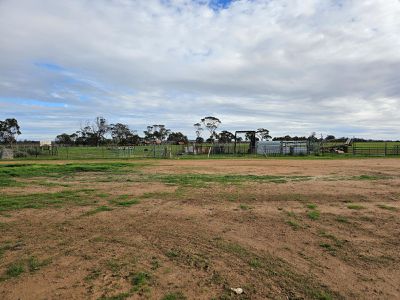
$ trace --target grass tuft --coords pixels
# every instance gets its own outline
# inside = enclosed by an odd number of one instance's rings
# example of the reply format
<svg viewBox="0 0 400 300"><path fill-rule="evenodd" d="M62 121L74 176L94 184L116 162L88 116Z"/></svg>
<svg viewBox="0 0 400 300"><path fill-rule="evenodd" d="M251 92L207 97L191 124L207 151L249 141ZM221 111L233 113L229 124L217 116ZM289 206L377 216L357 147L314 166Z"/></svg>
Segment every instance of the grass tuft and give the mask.
<svg viewBox="0 0 400 300"><path fill-rule="evenodd" d="M318 220L320 217L320 212L316 210L312 210L307 213L308 218L310 218L312 220Z"/></svg>
<svg viewBox="0 0 400 300"><path fill-rule="evenodd" d="M175 292L173 293L169 293L164 296L161 300L183 300L187 299L182 292Z"/></svg>
<svg viewBox="0 0 400 300"><path fill-rule="evenodd" d="M365 209L365 207L361 205L354 204L351 204L347 205L348 210L349 209L356 210L360 210Z"/></svg>

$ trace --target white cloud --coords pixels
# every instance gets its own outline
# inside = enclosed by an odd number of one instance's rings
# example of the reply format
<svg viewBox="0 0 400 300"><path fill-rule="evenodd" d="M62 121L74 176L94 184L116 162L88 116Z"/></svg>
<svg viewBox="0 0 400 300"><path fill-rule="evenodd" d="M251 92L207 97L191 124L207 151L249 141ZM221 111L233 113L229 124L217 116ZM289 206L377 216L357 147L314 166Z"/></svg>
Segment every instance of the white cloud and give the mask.
<svg viewBox="0 0 400 300"><path fill-rule="evenodd" d="M0 118L15 116L31 127L25 137L45 136L50 137L61 131L71 131L80 126L78 121L102 114L115 121L123 120L138 129L143 129L146 124L163 122L171 128L184 130L193 136L192 124L205 115L214 114L222 119L224 129L268 127L273 135L292 134L305 135L313 131L342 135L398 138L400 99L400 80L398 74L400 63L400 2L396 0L353 1L333 0L252 0L234 1L228 8L217 11L197 1L179 0L164 1L148 0L72 0L68 1L36 0L2 0L0 6ZM66 107L30 107L16 102L14 106L6 105L1 99L12 97L66 103ZM38 65L38 61L58 65L66 70L54 70ZM40 127L36 124L38 116L47 125Z"/></svg>

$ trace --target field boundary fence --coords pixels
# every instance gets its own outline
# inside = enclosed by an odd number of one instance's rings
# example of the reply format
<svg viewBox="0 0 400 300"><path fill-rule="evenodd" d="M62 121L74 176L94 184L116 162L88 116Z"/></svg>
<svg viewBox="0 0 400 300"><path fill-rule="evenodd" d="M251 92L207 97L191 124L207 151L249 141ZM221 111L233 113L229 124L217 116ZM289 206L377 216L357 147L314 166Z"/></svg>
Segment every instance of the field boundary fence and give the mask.
<svg viewBox="0 0 400 300"><path fill-rule="evenodd" d="M270 157L289 156L326 155L371 156L400 156L400 143L365 143L354 143L343 150L338 150L333 148L328 152L322 147L320 143L311 143L307 141L271 141L263 143L258 143L256 149L251 148L249 142L235 143L194 144L196 143L183 145L163 144L155 144L131 146L60 146L48 145L44 146L34 145L16 145L8 146L0 145L0 158L5 159L58 159L62 160L85 159L114 159L137 158L169 158L197 156L202 157L243 156L261 156Z"/></svg>

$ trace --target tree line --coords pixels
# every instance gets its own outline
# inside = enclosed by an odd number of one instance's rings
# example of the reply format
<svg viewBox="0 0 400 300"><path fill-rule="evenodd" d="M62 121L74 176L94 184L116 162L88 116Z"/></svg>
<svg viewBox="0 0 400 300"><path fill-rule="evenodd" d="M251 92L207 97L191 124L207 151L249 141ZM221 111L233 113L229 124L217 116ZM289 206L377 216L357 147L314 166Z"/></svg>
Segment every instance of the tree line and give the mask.
<svg viewBox="0 0 400 300"><path fill-rule="evenodd" d="M173 132L164 125L160 124L155 124L147 127L147 129L143 132L145 136L139 136L136 130L133 130L126 124L121 123L109 124L105 118L100 116L95 118L92 122L88 121L77 131L71 134L65 133L56 136L55 142L58 144L69 145L76 145L97 146L111 144L123 146L130 145L135 145L147 143L162 143L166 141L173 143L188 143L188 138L180 132Z"/></svg>
<svg viewBox="0 0 400 300"><path fill-rule="evenodd" d="M112 144L122 146L155 143L164 143L185 144L189 142L187 136L178 131L174 132L162 124L149 125L140 137L136 130L130 129L129 125L121 123L109 124L107 120L102 116L98 116L92 121L86 121L79 130L71 134L65 133L56 136L55 143L63 145L75 145L96 146ZM232 132L225 130L218 133L217 130L222 122L218 117L208 116L203 118L198 122L193 125L196 138L196 143L213 143L217 141L220 143L224 143L248 141L253 138L253 132L247 132L243 136L235 136ZM263 128L259 128L254 131L256 140L291 141L305 140L318 141L328 141L343 142L347 140L347 137L336 138L334 135L321 136L319 139L314 131L310 136L285 136L272 138L267 129ZM16 137L21 134L20 126L15 118L9 118L4 121L0 120L0 144L7 144L11 145L17 142ZM378 140L358 138L352 138L356 142L383 142L388 140Z"/></svg>
<svg viewBox="0 0 400 300"><path fill-rule="evenodd" d="M127 124L118 123L112 124L108 124L107 120L103 117L96 117L92 122L88 121L77 131L71 134L64 133L57 136L55 140L57 144L70 145L80 145L97 146L109 144L113 144L122 146L127 145L133 145L155 143L163 143L167 142L177 144L185 144L189 142L187 136L180 132L174 132L162 124L156 124L148 126L143 132L144 136L139 136L136 130L131 130ZM194 129L196 136L196 143L213 143L217 141L221 143L229 143L235 141L235 136L232 132L225 130L218 133L217 130L222 122L217 117L209 116L201 119L200 122L194 124ZM271 137L268 130L260 127L256 132L257 140L267 140ZM250 140L250 134L246 134L245 137L237 137L236 141ZM205 131L207 138L203 137Z"/></svg>

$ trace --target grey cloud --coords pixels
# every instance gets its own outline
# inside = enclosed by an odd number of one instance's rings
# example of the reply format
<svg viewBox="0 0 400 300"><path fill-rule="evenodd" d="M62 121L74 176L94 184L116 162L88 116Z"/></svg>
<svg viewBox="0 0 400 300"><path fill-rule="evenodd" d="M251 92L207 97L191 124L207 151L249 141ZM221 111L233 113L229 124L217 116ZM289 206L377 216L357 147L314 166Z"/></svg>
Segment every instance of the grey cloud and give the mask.
<svg viewBox="0 0 400 300"><path fill-rule="evenodd" d="M25 137L52 137L61 131L71 131L79 127L79 122L99 114L107 116L114 121L122 120L137 129L160 120L193 136L192 124L204 115L215 114L221 117L224 129L241 128L268 127L273 135L292 134L306 135L312 131L342 135L357 135L398 139L400 94L398 70L400 66L400 18L400 2L393 0L359 1L275 0L236 1L220 12L193 1L177 0L164 4L160 1L104 0L39 1L35 0L2 0L0 7L0 118L15 116L23 121ZM16 103L12 107L3 105L1 97L25 98L69 104L66 108L31 107ZM64 73L39 68L34 62L47 62L59 65L66 69Z"/></svg>

